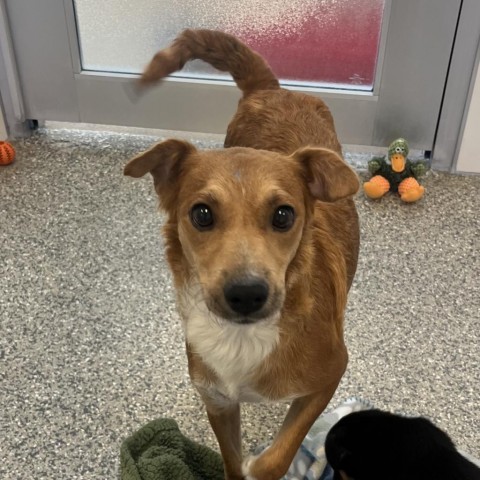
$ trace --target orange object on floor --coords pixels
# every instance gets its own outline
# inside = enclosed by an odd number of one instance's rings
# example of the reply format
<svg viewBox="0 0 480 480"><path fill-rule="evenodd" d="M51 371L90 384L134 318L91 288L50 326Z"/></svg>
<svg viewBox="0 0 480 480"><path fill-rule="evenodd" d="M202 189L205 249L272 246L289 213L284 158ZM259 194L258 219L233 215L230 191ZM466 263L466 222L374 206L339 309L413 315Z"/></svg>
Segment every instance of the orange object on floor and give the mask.
<svg viewBox="0 0 480 480"><path fill-rule="evenodd" d="M387 179L386 179L380 175L376 175L363 185L365 194L370 198L375 199L381 198L382 196L390 190L390 184Z"/></svg>
<svg viewBox="0 0 480 480"><path fill-rule="evenodd" d="M425 191L424 187L420 185L416 179L412 177L410 177L403 180L398 187L398 192L400 195L402 200L408 203L411 203L416 201L423 197Z"/></svg>
<svg viewBox="0 0 480 480"><path fill-rule="evenodd" d="M0 165L8 165L12 163L14 161L15 157L15 150L13 146L9 143L8 142L0 141Z"/></svg>

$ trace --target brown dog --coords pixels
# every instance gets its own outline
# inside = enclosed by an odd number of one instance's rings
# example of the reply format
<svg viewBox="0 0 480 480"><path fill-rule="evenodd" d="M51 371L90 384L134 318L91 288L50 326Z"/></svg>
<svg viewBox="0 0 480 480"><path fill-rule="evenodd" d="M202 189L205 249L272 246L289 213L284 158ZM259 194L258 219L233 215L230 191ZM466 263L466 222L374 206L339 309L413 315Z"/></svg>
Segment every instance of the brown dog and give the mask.
<svg viewBox="0 0 480 480"><path fill-rule="evenodd" d="M219 443L228 480L248 479L275 480L284 475L309 428L329 402L346 368L347 354L343 339L343 320L347 294L356 269L359 238L358 221L352 198L359 186L356 174L343 162L331 115L325 104L317 98L281 89L277 80L263 59L234 37L217 31L187 29L166 49L156 54L139 81L148 86L180 68L189 60L201 59L232 75L243 94L238 110L228 128L224 150L199 151L191 144L178 140L167 140L132 159L125 168L125 175L140 177L148 172L152 174L161 205L168 215L165 233L168 260L173 273L186 340L190 376L206 405L208 416ZM293 401L282 427L270 447L259 456L242 461L239 401L276 401L285 399Z"/></svg>

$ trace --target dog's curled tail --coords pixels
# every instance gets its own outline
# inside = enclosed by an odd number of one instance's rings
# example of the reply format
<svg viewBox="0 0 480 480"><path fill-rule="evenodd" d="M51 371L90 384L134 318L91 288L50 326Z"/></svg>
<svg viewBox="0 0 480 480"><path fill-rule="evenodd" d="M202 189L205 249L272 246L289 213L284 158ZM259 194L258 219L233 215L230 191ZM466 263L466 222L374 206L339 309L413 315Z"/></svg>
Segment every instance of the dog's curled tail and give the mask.
<svg viewBox="0 0 480 480"><path fill-rule="evenodd" d="M229 72L244 95L260 90L269 90L281 88L277 79L266 62L262 57L232 35L219 31L203 29L187 29L182 32L173 42L170 46L158 52L152 59L139 80L140 85L145 86L155 83L170 74L181 69L189 60L200 59L210 64L219 70Z"/></svg>

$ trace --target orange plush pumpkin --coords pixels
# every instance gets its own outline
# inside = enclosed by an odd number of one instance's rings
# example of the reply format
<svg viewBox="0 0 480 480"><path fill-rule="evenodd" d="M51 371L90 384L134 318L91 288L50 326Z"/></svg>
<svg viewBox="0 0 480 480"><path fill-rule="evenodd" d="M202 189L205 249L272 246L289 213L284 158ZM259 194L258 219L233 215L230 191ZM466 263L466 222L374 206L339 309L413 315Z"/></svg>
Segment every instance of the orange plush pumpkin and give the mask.
<svg viewBox="0 0 480 480"><path fill-rule="evenodd" d="M14 161L15 155L15 150L13 146L9 143L8 142L0 141L0 165L6 165L10 164Z"/></svg>

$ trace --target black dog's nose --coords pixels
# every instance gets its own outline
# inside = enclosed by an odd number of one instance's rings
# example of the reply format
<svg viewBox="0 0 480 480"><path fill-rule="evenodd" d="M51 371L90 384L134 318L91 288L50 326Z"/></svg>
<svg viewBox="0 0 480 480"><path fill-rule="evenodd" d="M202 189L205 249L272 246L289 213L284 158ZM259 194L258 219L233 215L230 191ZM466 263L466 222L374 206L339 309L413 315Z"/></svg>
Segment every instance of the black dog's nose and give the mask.
<svg viewBox="0 0 480 480"><path fill-rule="evenodd" d="M259 311L264 305L268 297L269 291L268 285L264 280L257 278L251 278L245 280L233 282L225 286L224 291L224 295L227 302L231 309L239 314L246 315Z"/></svg>

